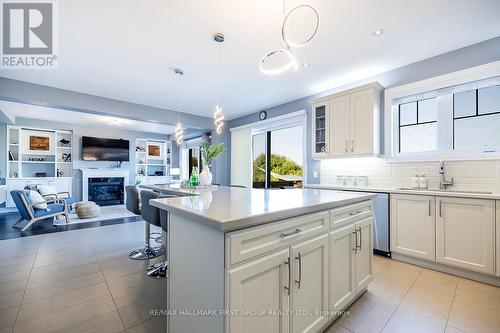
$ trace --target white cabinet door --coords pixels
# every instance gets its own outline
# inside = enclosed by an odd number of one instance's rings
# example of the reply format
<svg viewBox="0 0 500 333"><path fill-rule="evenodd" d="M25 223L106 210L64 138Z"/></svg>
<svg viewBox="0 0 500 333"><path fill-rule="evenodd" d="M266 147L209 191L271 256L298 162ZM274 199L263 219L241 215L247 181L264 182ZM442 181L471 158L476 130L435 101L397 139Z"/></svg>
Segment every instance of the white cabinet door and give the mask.
<svg viewBox="0 0 500 333"><path fill-rule="evenodd" d="M350 95L344 95L330 100L330 138L331 156L342 156L346 155L350 152L349 148L350 140Z"/></svg>
<svg viewBox="0 0 500 333"><path fill-rule="evenodd" d="M494 200L438 197L437 202L436 249L436 256L437 262L451 265L487 274L494 274L495 231Z"/></svg>
<svg viewBox="0 0 500 333"><path fill-rule="evenodd" d="M374 89L368 89L350 94L350 106L351 110L350 115L350 120L351 128L350 132L349 153L358 155L373 154L373 137L374 133L373 124L374 100Z"/></svg>
<svg viewBox="0 0 500 333"><path fill-rule="evenodd" d="M353 224L336 230L330 233L330 311L342 311L352 302L356 294L355 285L355 249L354 238L355 228Z"/></svg>
<svg viewBox="0 0 500 333"><path fill-rule="evenodd" d="M355 268L356 294L358 294L362 291L367 288L368 284L373 280L373 268L372 264L373 254L373 219L369 218L355 224L355 230L357 230L357 237L356 241L358 242L355 257Z"/></svg>
<svg viewBox="0 0 500 333"><path fill-rule="evenodd" d="M313 157L319 158L328 156L330 152L329 151L329 134L330 130L329 125L330 120L329 119L329 101L313 104L312 108L313 112L312 125L312 146Z"/></svg>
<svg viewBox="0 0 500 333"><path fill-rule="evenodd" d="M496 276L500 277L500 200L497 200L496 203Z"/></svg>
<svg viewBox="0 0 500 333"><path fill-rule="evenodd" d="M289 262L289 248L252 261L227 271L227 309L231 311L255 311L259 314L262 309L271 311L282 312L282 317L273 313L258 315L250 315L243 313L227 316L227 332L236 333L271 332L287 333L289 329L289 317L287 313L289 309L289 287L293 283L290 276L291 270Z"/></svg>
<svg viewBox="0 0 500 333"><path fill-rule="evenodd" d="M392 252L423 259L435 261L435 197L431 196L409 195L403 195L397 194L391 196L391 218L390 222L391 236L391 250Z"/></svg>
<svg viewBox="0 0 500 333"><path fill-rule="evenodd" d="M304 332L319 332L320 328L325 325L329 318L328 313L329 282L328 261L329 256L328 249L328 234L323 235L303 242L291 247L292 259L292 304L293 314L292 314L290 331L295 333ZM253 332L275 332L268 330L255 330L254 328ZM314 313L318 311L323 313Z"/></svg>

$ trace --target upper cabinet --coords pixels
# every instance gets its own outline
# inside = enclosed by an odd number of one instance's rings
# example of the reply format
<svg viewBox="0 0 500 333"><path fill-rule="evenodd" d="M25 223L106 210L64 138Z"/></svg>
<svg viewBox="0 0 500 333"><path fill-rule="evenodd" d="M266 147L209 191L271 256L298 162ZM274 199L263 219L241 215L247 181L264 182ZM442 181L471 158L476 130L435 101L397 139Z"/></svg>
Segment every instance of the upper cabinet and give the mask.
<svg viewBox="0 0 500 333"><path fill-rule="evenodd" d="M312 105L313 114L312 125L313 129L312 133L313 137L312 141L313 143L313 156L318 158L325 157L329 155L329 149L328 145L329 137L329 132L328 128L330 112L329 111L329 101L325 101Z"/></svg>
<svg viewBox="0 0 500 333"><path fill-rule="evenodd" d="M313 158L320 158L354 156L368 156L380 154L381 121L380 114L380 97L382 86L377 83L373 83L324 98L313 103L313 129L312 133L313 151Z"/></svg>

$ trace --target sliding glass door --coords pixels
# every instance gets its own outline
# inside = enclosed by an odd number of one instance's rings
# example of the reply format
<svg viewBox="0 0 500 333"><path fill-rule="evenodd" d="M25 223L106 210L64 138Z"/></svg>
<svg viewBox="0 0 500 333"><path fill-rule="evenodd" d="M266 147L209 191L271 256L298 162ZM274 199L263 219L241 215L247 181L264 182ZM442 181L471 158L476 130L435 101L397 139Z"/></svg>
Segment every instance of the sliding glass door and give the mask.
<svg viewBox="0 0 500 333"><path fill-rule="evenodd" d="M253 188L278 188L297 187L302 185L303 155L303 144L304 134L303 126L295 126L284 128L276 129L256 134L253 135L252 146L252 151L253 171L252 176Z"/></svg>

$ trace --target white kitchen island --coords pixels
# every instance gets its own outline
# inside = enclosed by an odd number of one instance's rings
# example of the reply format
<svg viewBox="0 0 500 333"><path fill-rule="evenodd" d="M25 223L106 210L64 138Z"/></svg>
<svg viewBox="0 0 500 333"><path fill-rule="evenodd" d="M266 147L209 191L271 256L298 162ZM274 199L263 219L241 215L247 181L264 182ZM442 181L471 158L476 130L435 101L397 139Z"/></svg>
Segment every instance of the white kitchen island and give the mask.
<svg viewBox="0 0 500 333"><path fill-rule="evenodd" d="M162 216L168 223L167 258L168 262L167 297L168 331L172 333L206 332L211 333L232 332L321 332L346 308L365 291L372 278L372 195L311 189L270 190L217 187L206 189L186 189L176 185L143 186L181 197L152 200L151 204L161 209Z"/></svg>

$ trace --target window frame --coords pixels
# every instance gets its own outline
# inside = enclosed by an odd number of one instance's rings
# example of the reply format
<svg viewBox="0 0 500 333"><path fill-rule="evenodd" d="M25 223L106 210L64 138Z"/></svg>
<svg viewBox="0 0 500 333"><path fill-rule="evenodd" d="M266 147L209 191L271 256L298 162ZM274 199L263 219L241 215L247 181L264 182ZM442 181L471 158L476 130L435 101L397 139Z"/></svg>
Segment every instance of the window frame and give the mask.
<svg viewBox="0 0 500 333"><path fill-rule="evenodd" d="M436 120L432 121L428 121L422 122L419 121L419 103L422 101L436 98L436 104L438 104L437 97L426 97L428 98L417 99L414 101L409 101L397 104L398 109L398 113L397 117L398 121L398 146L397 150L399 155L406 154L413 154L418 152L408 153L401 153L401 132L402 128L407 127L436 123L436 149L438 148L438 137L437 133L438 127L438 113L439 107L436 111ZM416 123L407 124L401 125L401 105L408 104L411 103L416 103ZM430 151L423 151L417 153L427 153L434 152L437 150L432 150Z"/></svg>
<svg viewBox="0 0 500 333"><path fill-rule="evenodd" d="M385 133L385 157L387 162L433 161L446 160L479 160L500 159L500 147L488 147L492 149L454 150L454 125L453 94L459 91L452 90L458 86L470 87L471 89L463 88L464 91L476 89L483 87L478 85L478 81L490 79L485 86L500 85L500 60L487 64L478 66L455 72L393 88L386 89L385 94ZM431 96L436 93L438 109L437 120L436 151L426 152L400 153L399 105L406 102L426 99L425 96ZM407 100L407 96L412 96Z"/></svg>

